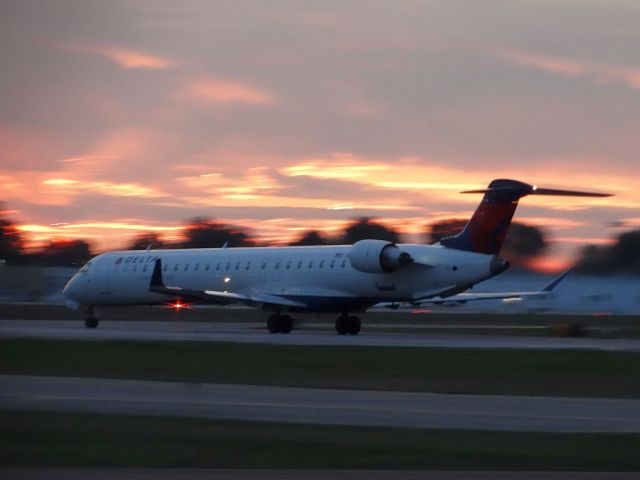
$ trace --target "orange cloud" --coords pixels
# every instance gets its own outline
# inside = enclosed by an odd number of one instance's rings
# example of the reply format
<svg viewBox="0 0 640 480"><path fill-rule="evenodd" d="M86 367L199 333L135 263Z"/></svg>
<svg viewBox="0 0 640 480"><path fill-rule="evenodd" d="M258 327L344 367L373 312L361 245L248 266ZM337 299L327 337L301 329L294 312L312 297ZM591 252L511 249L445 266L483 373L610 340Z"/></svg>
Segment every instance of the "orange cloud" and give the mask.
<svg viewBox="0 0 640 480"><path fill-rule="evenodd" d="M626 66L575 61L561 57L513 50L501 50L496 52L498 57L509 62L547 72L559 74L568 77L587 77L597 84L619 84L635 90L640 89L640 68Z"/></svg>
<svg viewBox="0 0 640 480"><path fill-rule="evenodd" d="M270 93L260 88L240 81L232 80L224 80L212 77L205 77L203 78L195 79L188 82L183 86L182 95L191 100L222 104L237 103L253 105L266 106L273 105L276 101L274 96Z"/></svg>
<svg viewBox="0 0 640 480"><path fill-rule="evenodd" d="M108 59L120 67L126 69L145 69L158 70L174 68L178 65L178 63L165 57L159 56L136 50L107 46L72 46L70 50L86 53L99 55Z"/></svg>
<svg viewBox="0 0 640 480"><path fill-rule="evenodd" d="M91 181L77 180L65 178L51 178L42 181L43 185L60 189L64 193L68 193L73 194L81 192L98 193L105 195L116 196L134 197L157 198L166 196L167 195L153 188L134 183L120 183L105 181Z"/></svg>
<svg viewBox="0 0 640 480"><path fill-rule="evenodd" d="M324 179L333 179L354 182L388 190L409 191L415 191L425 194L429 194L459 203L468 203L474 200L458 195L458 191L479 188L486 185L486 173L478 173L467 171L463 172L457 169L439 165L426 165L412 158L401 159L393 163L381 160L369 160L347 153L339 153L323 158L313 158L304 160L296 164L282 168L281 173L288 176L306 176ZM447 181L447 179L464 179L464 181ZM436 195L432 190L439 190Z"/></svg>
<svg viewBox="0 0 640 480"><path fill-rule="evenodd" d="M136 235L145 232L156 232L166 239L179 237L184 227L180 225L161 225L154 223L146 223L142 220L131 219L122 221L89 221L74 223L65 222L47 225L39 224L23 224L16 227L18 231L27 234L27 245L30 249L52 240L55 241L81 238L87 240L91 240L94 245L101 249L113 249L122 247Z"/></svg>

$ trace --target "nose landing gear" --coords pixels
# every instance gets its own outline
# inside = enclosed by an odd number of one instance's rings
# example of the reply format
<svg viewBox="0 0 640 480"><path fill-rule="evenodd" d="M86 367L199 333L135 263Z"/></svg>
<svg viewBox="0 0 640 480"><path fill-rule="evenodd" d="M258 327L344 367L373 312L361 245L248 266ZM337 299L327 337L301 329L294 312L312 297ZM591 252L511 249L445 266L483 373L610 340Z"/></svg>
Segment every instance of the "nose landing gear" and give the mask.
<svg viewBox="0 0 640 480"><path fill-rule="evenodd" d="M287 334L291 332L293 328L293 319L288 315L273 314L268 318L267 322L267 326L269 333L282 333Z"/></svg>
<svg viewBox="0 0 640 480"><path fill-rule="evenodd" d="M87 328L91 328L92 329L97 327L99 323L99 319L98 319L96 314L94 311L93 307L88 307L86 316L84 320L85 327Z"/></svg>

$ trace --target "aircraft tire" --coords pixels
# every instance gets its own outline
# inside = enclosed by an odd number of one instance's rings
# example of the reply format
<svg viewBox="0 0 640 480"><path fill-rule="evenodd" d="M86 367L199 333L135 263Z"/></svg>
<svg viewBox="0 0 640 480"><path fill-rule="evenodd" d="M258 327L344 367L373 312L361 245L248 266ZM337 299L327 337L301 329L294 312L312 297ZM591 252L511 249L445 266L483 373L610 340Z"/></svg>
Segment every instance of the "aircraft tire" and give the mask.
<svg viewBox="0 0 640 480"><path fill-rule="evenodd" d="M360 319L356 316L351 316L349 317L348 318L348 332L346 332L350 335L356 335L360 332L361 328L361 323Z"/></svg>
<svg viewBox="0 0 640 480"><path fill-rule="evenodd" d="M97 327L99 323L99 321L97 318L93 317L89 317L84 320L85 326L86 328L90 328L92 329Z"/></svg>
<svg viewBox="0 0 640 480"><path fill-rule="evenodd" d="M279 333L281 329L281 317L278 315L273 314L269 317L267 321L267 327L268 331L272 334Z"/></svg>
<svg viewBox="0 0 640 480"><path fill-rule="evenodd" d="M346 315L342 315L337 318L335 322L335 326L336 332L340 335L344 335L348 333L349 327L349 319Z"/></svg>
<svg viewBox="0 0 640 480"><path fill-rule="evenodd" d="M288 334L292 331L293 327L293 318L288 315L284 315L280 317L280 327L279 331L284 334Z"/></svg>

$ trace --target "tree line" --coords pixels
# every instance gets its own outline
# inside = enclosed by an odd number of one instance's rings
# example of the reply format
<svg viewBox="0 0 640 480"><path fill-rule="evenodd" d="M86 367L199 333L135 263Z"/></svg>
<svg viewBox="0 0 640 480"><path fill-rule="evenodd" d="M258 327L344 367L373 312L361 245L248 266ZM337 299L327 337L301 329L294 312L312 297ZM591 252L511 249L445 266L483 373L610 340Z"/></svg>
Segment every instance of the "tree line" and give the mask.
<svg viewBox="0 0 640 480"><path fill-rule="evenodd" d="M76 266L84 263L95 254L89 243L81 239L63 240L52 240L35 251L27 251L24 247L24 242L16 224L6 218L0 218L0 259L8 264L21 265ZM135 237L125 248L132 250L178 248L250 247L263 245L253 239L245 228L227 224L204 217L196 217L186 224L181 241L165 242L157 233L143 233ZM622 233L611 246L588 246L584 248L577 263L577 271L590 274L625 273L640 274L640 230ZM397 230L369 217L361 217L347 223L342 231L331 237L317 230L308 230L288 244L296 246L351 244L363 239L379 239L397 243L402 241ZM516 266L526 266L529 261L544 253L548 247L544 231L534 226L513 222L510 227L500 256L508 259ZM426 243L434 243L446 236L455 235L464 227L466 219L446 219L427 226L425 231Z"/></svg>

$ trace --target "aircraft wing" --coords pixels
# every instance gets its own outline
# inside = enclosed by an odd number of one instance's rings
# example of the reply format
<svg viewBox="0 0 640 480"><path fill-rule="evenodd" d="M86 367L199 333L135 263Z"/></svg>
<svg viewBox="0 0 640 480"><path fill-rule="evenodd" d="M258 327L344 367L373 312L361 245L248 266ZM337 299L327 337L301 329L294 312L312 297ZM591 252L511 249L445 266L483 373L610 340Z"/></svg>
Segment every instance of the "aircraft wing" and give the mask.
<svg viewBox="0 0 640 480"><path fill-rule="evenodd" d="M538 291L505 292L477 293L461 293L444 298L430 299L418 303L436 303L436 304L452 302L458 302L463 303L469 301L501 299L508 299L532 297L537 298L542 298L549 295L557 285L563 281L572 269L569 269L553 280Z"/></svg>
<svg viewBox="0 0 640 480"><path fill-rule="evenodd" d="M273 305L278 306L304 308L308 306L301 302L297 302L280 296L266 293L246 294L233 293L226 291L185 289L181 287L165 285L162 276L162 267L160 259L156 259L149 286L149 290L153 292L166 294L174 296L178 296L182 298L224 305L231 304L243 304L253 306Z"/></svg>
<svg viewBox="0 0 640 480"><path fill-rule="evenodd" d="M569 269L553 280L538 291L504 292L470 293L460 293L449 296L431 296L406 303L390 302L384 302L376 304L373 308L385 308L396 309L405 305L417 306L429 304L464 303L471 301L501 299L510 299L531 297L538 298L543 298L549 295L557 285L565 279L572 269ZM429 295L426 291L424 297Z"/></svg>

